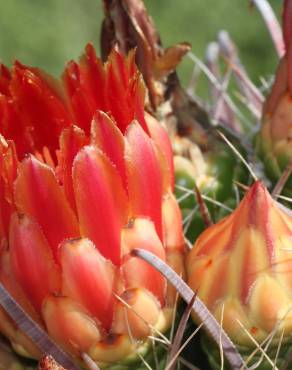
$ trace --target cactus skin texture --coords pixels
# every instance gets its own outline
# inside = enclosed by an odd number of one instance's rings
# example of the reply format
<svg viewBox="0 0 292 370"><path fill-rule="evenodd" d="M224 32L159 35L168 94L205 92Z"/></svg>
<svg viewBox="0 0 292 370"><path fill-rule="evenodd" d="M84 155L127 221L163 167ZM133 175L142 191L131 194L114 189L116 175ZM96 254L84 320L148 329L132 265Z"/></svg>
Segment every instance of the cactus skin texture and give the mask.
<svg viewBox="0 0 292 370"><path fill-rule="evenodd" d="M152 252L170 264L179 274L183 275L184 238L182 232L180 211L173 194L173 167L171 146L166 133L156 120L144 111L144 84L134 61L134 51L126 57L113 49L105 65L96 57L94 47L89 44L79 62L68 62L61 81L57 81L38 69L26 67L17 61L11 70L2 65L0 72L0 169L0 281L27 313L64 349L82 363L81 354L85 353L103 367L135 360L138 352L147 349L147 338L154 328L165 331L171 323L175 302L175 291L155 269L130 254L133 248L143 248ZM21 355L38 359L41 355L36 347L14 324L1 308L0 313L0 330L10 341L15 351Z"/></svg>
<svg viewBox="0 0 292 370"><path fill-rule="evenodd" d="M204 231L197 240L187 259L188 284L199 296L218 320L223 322L223 326L230 337L238 346L250 352L255 346L250 337L260 343L273 332L272 344L276 346L283 331L284 335L283 343L287 342L291 336L292 322L292 258L291 254L292 240L292 221L291 214L274 201L263 184L258 180L251 187L234 212Z"/></svg>

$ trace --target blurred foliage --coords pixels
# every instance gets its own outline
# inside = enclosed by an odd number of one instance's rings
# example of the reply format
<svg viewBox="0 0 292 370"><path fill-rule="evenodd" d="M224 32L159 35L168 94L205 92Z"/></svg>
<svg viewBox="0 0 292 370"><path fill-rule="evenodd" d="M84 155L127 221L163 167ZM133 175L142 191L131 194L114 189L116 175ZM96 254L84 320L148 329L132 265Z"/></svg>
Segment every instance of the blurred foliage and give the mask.
<svg viewBox="0 0 292 370"><path fill-rule="evenodd" d="M29 65L39 66L56 75L60 74L66 61L79 56L88 41L93 41L95 45L99 46L99 33L102 17L102 5L100 0L0 0L1 9L0 16L0 58L4 63L9 64L16 58ZM269 35L261 18L256 9L250 9L248 0L144 0L159 29L164 45L168 46L180 41L189 41L192 45L192 51L202 59L207 43L215 39L218 31L222 29L228 30L238 46L243 61L254 80L258 83L258 77L273 73L277 60L275 52ZM191 61L186 60L183 64L180 72L185 82L188 80L192 67ZM278 0L269 0L279 16L282 1Z"/></svg>

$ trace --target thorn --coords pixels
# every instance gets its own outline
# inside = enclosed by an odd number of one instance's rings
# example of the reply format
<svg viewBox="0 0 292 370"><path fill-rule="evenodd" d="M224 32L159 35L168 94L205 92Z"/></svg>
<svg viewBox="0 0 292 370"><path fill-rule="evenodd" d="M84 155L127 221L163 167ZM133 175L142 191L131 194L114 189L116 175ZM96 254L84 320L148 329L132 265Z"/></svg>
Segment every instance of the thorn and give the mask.
<svg viewBox="0 0 292 370"><path fill-rule="evenodd" d="M281 176L275 186L271 194L273 198L277 198L281 193L292 172L292 159L287 165Z"/></svg>
<svg viewBox="0 0 292 370"><path fill-rule="evenodd" d="M99 366L95 363L91 357L85 353L80 353L81 357L88 368L90 370L100 370Z"/></svg>
<svg viewBox="0 0 292 370"><path fill-rule="evenodd" d="M180 345L182 341L184 332L186 328L187 322L191 313L193 305L197 295L197 292L195 292L192 299L191 300L184 311L179 323L171 348L167 361L165 368L165 369L170 370L175 370L176 361L180 352Z"/></svg>
<svg viewBox="0 0 292 370"><path fill-rule="evenodd" d="M249 187L244 184L241 183L236 180L233 180L233 183L243 190L247 192L249 189Z"/></svg>
<svg viewBox="0 0 292 370"><path fill-rule="evenodd" d="M282 57L284 53L285 48L284 45L281 28L277 19L271 6L267 0L251 0L251 5L255 5L258 9L262 16L270 34L274 44L276 50L279 57Z"/></svg>
<svg viewBox="0 0 292 370"><path fill-rule="evenodd" d="M256 175L249 164L248 163L240 153L235 147L227 138L226 136L219 131L217 129L217 132L219 135L226 143L239 158L245 166L246 166L254 180L257 181L258 181L258 179Z"/></svg>
<svg viewBox="0 0 292 370"><path fill-rule="evenodd" d="M213 225L213 221L212 220L207 206L197 186L195 184L195 192L201 215L205 224L206 228L211 227L209 226Z"/></svg>

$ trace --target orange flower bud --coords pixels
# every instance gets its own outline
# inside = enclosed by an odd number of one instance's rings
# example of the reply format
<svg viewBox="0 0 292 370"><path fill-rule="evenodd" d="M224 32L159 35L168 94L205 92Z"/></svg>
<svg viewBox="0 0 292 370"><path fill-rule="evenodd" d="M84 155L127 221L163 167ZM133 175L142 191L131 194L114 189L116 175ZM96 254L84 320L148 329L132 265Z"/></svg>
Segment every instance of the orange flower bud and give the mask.
<svg viewBox="0 0 292 370"><path fill-rule="evenodd" d="M234 212L202 233L195 244L187 259L188 283L210 309L219 321L223 313L223 327L236 343L244 345L252 345L249 335L260 341L275 329L275 338L279 338L284 328L287 335L291 332L292 324L292 253L292 217L272 199L267 190L261 182L257 181L250 189Z"/></svg>

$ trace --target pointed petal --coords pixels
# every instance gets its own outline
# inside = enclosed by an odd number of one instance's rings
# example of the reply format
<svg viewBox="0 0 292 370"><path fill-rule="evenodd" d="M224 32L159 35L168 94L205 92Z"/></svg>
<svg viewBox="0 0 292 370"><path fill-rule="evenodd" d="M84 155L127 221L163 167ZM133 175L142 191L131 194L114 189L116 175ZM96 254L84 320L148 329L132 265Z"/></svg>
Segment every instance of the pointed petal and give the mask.
<svg viewBox="0 0 292 370"><path fill-rule="evenodd" d="M5 195L7 200L9 200L12 204L13 200L13 184L17 176L18 162L15 145L13 141L10 140L6 141L0 134L0 155L1 157L0 162L1 176L5 183L6 191Z"/></svg>
<svg viewBox="0 0 292 370"><path fill-rule="evenodd" d="M48 244L43 234L38 225L27 216L14 214L11 221L10 232L10 248L12 269L19 283L37 310L40 311L43 300L50 292L56 292L60 291L60 272L53 259L52 253Z"/></svg>
<svg viewBox="0 0 292 370"><path fill-rule="evenodd" d="M21 159L28 152L34 150L34 143L30 132L29 131L29 127L25 128L25 123L24 118L18 110L15 101L11 97L5 96L0 94L0 110L1 128L1 132L4 136L10 140L13 140L16 146L18 155Z"/></svg>
<svg viewBox="0 0 292 370"><path fill-rule="evenodd" d="M113 312L113 296L115 284L115 270L109 261L105 260L96 249L91 241L87 239L74 239L66 242L62 245L60 250L61 256L61 261L63 273L63 293L71 297L82 304L92 315L100 321L105 329L109 328L111 324Z"/></svg>
<svg viewBox="0 0 292 370"><path fill-rule="evenodd" d="M183 251L185 243L184 238L182 226L182 217L180 209L178 204L173 194L169 192L164 198L162 205L163 229L164 239L163 237L165 248L176 249Z"/></svg>
<svg viewBox="0 0 292 370"><path fill-rule="evenodd" d="M91 140L92 144L98 147L102 151L103 151L116 167L123 181L124 188L127 189L126 180L124 156L124 138L121 132L114 121L105 113L101 111L97 111L94 116L92 123L91 130Z"/></svg>
<svg viewBox="0 0 292 370"><path fill-rule="evenodd" d="M24 159L20 166L18 176L15 182L15 200L17 208L19 212L31 215L41 227L53 251L54 256L57 260L57 249L60 242L64 239L79 236L79 230L76 218L73 212L69 206L64 194L57 182L53 172L48 166L41 163L32 156Z"/></svg>
<svg viewBox="0 0 292 370"><path fill-rule="evenodd" d="M170 140L166 131L158 121L152 116L146 112L145 113L146 121L151 137L157 146L161 151L165 157L168 165L166 171L170 172L171 185L172 191L174 188L174 172L173 153Z"/></svg>
<svg viewBox="0 0 292 370"><path fill-rule="evenodd" d="M0 66L0 93L4 95L9 95L9 86L11 79L11 75L9 70L5 65L1 63Z"/></svg>
<svg viewBox="0 0 292 370"><path fill-rule="evenodd" d="M120 261L120 249L121 229L127 223L128 217L128 201L122 183L121 179L116 169L104 154L92 146L88 146L81 150L74 161L73 172L73 181L79 218L80 222L82 235L92 240L104 257L110 259L114 264L119 265Z"/></svg>
<svg viewBox="0 0 292 370"><path fill-rule="evenodd" d="M94 103L95 110L100 109L104 109L105 105L104 100L104 83L105 75L103 67L101 60L97 58L95 50L92 44L88 43L85 50L85 54L80 58L79 68L82 76L83 87L85 90L87 95L91 95L91 99Z"/></svg>
<svg viewBox="0 0 292 370"><path fill-rule="evenodd" d="M14 143L9 141L7 142L0 134L0 245L4 240L7 241L8 237L10 217L15 209L14 205L13 188L13 183L15 179L17 171L17 158L15 150Z"/></svg>
<svg viewBox="0 0 292 370"><path fill-rule="evenodd" d="M162 240L162 177L159 163L157 159L157 155L156 150L151 140L138 123L132 123L127 133L126 152L126 162L128 178L128 185L130 204L132 216L147 216L154 222L158 235Z"/></svg>
<svg viewBox="0 0 292 370"><path fill-rule="evenodd" d="M58 177L63 185L65 194L67 199L70 204L71 208L76 212L75 194L74 196L72 173L73 164L75 157L79 151L82 147L88 144L89 140L81 129L75 126L70 126L72 127L64 129L60 137L60 149L59 158Z"/></svg>
<svg viewBox="0 0 292 370"><path fill-rule="evenodd" d="M10 251L6 250L1 252L0 263L0 281L12 296L22 307L29 315L32 319L40 324L42 320L33 307L30 298L24 292L21 286L16 279L16 277L12 268L11 259L11 255Z"/></svg>
<svg viewBox="0 0 292 370"><path fill-rule="evenodd" d="M54 151L58 146L58 141L59 135L62 129L70 124L71 118L63 101L58 90L60 87L52 86L50 77L45 79L41 72L36 69L26 67L17 62L15 62L11 84L11 91L18 110L22 112L22 116L25 121L26 128L33 130L33 134L35 149L41 151L43 146L47 146L50 151Z"/></svg>
<svg viewBox="0 0 292 370"><path fill-rule="evenodd" d="M135 119L137 119L147 134L148 132L148 128L145 121L144 114L144 110L145 90L142 78L134 63L134 53L130 53L127 58L123 57L117 50L113 49L109 56L107 65L106 66L106 84L105 88L106 104L106 110L111 112L115 119L121 131L124 133L131 122Z"/></svg>
<svg viewBox="0 0 292 370"><path fill-rule="evenodd" d="M10 218L12 213L13 213L13 208L11 204L5 199L5 186L4 182L0 177L0 246L7 243L8 239L9 229Z"/></svg>
<svg viewBox="0 0 292 370"><path fill-rule="evenodd" d="M87 352L91 346L100 340L101 338L100 332L95 321L86 311L82 306L70 298L66 297L60 297L49 295L45 301L42 310L43 315L49 334L57 343L61 344L63 348L72 353L78 355L82 352Z"/></svg>
<svg viewBox="0 0 292 370"><path fill-rule="evenodd" d="M88 134L90 129L90 124L94 110L94 104L90 97L86 93L82 85L79 67L77 63L71 60L67 65L65 70L63 74L63 79L66 90L70 103L74 118L78 125Z"/></svg>

